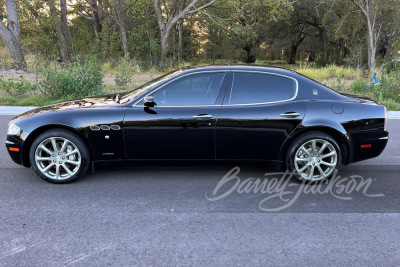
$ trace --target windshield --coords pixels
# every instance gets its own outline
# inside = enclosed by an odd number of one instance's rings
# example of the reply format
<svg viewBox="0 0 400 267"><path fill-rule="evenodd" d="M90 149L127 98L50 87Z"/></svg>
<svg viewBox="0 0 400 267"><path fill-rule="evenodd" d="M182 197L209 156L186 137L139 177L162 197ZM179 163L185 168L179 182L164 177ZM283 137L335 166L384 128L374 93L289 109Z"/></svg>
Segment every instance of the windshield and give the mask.
<svg viewBox="0 0 400 267"><path fill-rule="evenodd" d="M119 102L120 104L124 104L128 103L133 100L139 96L143 93L151 89L167 80L172 77L177 75L182 72L184 71L182 70L176 70L163 75L140 86L136 88L121 95L121 98Z"/></svg>

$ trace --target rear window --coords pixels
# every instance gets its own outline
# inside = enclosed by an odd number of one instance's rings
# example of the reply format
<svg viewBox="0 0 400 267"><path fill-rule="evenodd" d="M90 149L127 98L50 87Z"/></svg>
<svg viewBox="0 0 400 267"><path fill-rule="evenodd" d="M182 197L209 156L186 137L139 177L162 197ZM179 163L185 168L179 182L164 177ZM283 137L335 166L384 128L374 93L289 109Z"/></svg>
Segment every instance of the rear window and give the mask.
<svg viewBox="0 0 400 267"><path fill-rule="evenodd" d="M234 72L233 83L231 93L229 100L229 104L248 104L272 102L288 100L294 97L296 92L296 84L293 79L287 78L281 76L269 74L256 73Z"/></svg>

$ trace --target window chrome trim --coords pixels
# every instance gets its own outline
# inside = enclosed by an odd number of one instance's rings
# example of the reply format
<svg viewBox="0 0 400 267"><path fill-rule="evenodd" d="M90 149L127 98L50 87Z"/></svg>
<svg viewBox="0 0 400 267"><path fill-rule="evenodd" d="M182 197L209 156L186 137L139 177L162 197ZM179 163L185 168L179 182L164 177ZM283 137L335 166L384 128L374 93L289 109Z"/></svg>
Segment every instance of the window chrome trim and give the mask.
<svg viewBox="0 0 400 267"><path fill-rule="evenodd" d="M296 85L295 92L293 97L289 99L276 101L268 102L255 103L239 104L223 104L222 107L229 106L240 106L259 105L270 104L286 102L291 101L297 98L299 88L297 79L294 78L283 74L271 73L272 72L254 71L239 70L235 70L231 72L233 72L232 83L230 90L229 103L231 99L232 90L235 76L234 74L238 72L243 73L254 73L272 75L288 78L294 81Z"/></svg>
<svg viewBox="0 0 400 267"><path fill-rule="evenodd" d="M139 102L142 102L144 97L149 96L149 95L157 92L166 86L170 84L175 81L185 77L198 74L209 73L224 73L224 74L221 85L220 86L222 85L228 71L230 70L220 70L218 71L202 71L191 73L186 74L178 77L173 78L173 79L156 90L150 92L145 95L139 100L132 105L132 107L136 106ZM222 106L220 105L188 105L184 106L156 106L157 108L168 107L168 108L175 107L201 107L218 106ZM138 106L140 107L144 107L144 105L142 106ZM221 89L222 88L218 89L221 90Z"/></svg>

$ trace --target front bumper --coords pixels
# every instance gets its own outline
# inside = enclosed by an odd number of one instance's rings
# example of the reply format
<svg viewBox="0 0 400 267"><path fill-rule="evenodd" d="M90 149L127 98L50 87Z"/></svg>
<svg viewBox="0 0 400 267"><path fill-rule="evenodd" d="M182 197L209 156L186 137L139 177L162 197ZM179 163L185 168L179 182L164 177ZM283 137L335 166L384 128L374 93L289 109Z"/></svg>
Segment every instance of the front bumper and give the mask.
<svg viewBox="0 0 400 267"><path fill-rule="evenodd" d="M7 137L5 145L8 152L11 158L15 163L26 166L29 166L29 162L25 162L26 160L24 157L23 145L24 143L21 139L21 135L7 135Z"/></svg>

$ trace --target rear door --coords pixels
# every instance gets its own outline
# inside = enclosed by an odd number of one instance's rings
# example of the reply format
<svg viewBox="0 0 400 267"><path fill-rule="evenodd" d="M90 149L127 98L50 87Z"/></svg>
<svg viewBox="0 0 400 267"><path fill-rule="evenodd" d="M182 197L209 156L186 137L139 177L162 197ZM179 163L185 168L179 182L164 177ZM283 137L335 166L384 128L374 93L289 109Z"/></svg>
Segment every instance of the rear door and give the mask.
<svg viewBox="0 0 400 267"><path fill-rule="evenodd" d="M243 159L266 160L275 160L278 158L281 146L290 134L301 122L305 114L305 107L304 103L295 101L298 88L298 84L295 79L282 75L257 72L241 72L237 71L232 73L232 79L219 114L216 130L216 147L217 159Z"/></svg>

